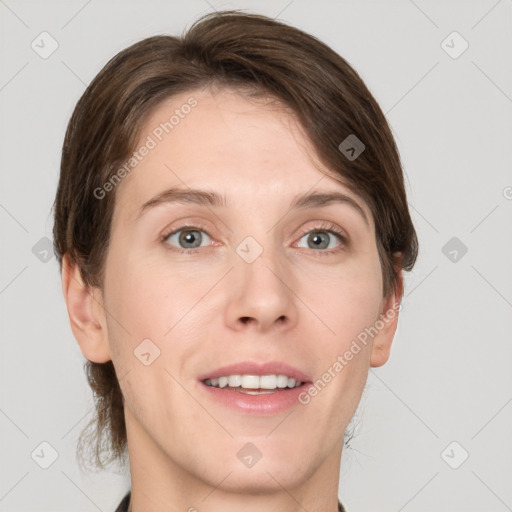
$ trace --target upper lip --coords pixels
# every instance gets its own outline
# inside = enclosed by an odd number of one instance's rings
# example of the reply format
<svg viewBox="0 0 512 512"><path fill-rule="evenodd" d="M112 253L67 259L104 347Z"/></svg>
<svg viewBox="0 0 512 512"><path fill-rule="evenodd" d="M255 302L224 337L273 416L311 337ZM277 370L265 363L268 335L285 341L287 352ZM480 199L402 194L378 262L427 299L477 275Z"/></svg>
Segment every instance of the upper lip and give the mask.
<svg viewBox="0 0 512 512"><path fill-rule="evenodd" d="M243 362L235 363L217 368L198 377L200 381L210 378L217 378L222 376L237 375L284 375L291 377L300 382L310 382L311 378L300 370L286 363L278 361L261 362L253 361L245 361Z"/></svg>

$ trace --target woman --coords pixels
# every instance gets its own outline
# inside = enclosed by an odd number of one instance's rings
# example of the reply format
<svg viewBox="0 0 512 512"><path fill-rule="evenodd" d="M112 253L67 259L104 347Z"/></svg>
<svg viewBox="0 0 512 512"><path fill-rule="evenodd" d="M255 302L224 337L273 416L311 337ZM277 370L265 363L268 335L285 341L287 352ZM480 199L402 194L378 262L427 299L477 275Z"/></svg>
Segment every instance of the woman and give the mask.
<svg viewBox="0 0 512 512"><path fill-rule="evenodd" d="M117 54L90 84L75 108L65 136L55 209L54 242L62 273L62 284L72 330L87 361L85 368L96 402L96 418L83 433L78 455L85 457L89 440L95 441L94 464L101 468L128 455L132 487L116 510L133 512L175 510L240 510L325 511L344 510L338 499L338 480L345 431L358 405L370 368L387 362L398 319L398 308L403 293L402 270L411 270L417 256L417 239L408 209L399 154L383 113L358 75L343 58L311 35L263 16L224 10L199 19L182 38L158 35L139 42Z"/></svg>

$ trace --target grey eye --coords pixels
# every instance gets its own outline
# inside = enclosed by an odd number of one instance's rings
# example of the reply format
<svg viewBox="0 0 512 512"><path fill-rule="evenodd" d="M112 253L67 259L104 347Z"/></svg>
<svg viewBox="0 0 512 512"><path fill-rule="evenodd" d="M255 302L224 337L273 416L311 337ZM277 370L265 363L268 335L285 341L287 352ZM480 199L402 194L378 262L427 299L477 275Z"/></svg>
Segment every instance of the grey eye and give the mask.
<svg viewBox="0 0 512 512"><path fill-rule="evenodd" d="M166 240L170 242L174 245L178 244L178 247L185 249L193 249L201 246L201 242L203 242L206 236L207 241L211 238L204 231L195 229L180 229L169 235Z"/></svg>
<svg viewBox="0 0 512 512"><path fill-rule="evenodd" d="M333 233L324 230L322 231L313 231L304 235L301 239L302 240L306 238L307 248L318 249L331 249L337 246L330 243L337 238L339 239L339 236Z"/></svg>

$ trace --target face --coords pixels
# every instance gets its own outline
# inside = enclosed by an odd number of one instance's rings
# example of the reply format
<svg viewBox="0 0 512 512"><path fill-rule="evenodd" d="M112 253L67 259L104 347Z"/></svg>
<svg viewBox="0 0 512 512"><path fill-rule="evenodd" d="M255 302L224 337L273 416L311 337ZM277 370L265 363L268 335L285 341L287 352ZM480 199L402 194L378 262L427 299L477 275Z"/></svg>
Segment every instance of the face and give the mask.
<svg viewBox="0 0 512 512"><path fill-rule="evenodd" d="M219 489L244 491L290 487L338 469L345 430L360 400L370 365L378 366L386 359L393 332L389 324L354 350L354 342L388 310L390 303L382 298L382 278L376 243L374 222L367 204L317 161L312 147L289 112L225 89L215 92L199 91L174 97L161 104L145 122L137 148L154 145L118 186L102 296L104 311L104 342L115 366L124 398L130 456L169 476L178 472ZM168 134L161 126L177 108L182 113ZM307 194L338 194L331 201L304 200ZM191 108L182 108L192 96L198 103Z"/></svg>

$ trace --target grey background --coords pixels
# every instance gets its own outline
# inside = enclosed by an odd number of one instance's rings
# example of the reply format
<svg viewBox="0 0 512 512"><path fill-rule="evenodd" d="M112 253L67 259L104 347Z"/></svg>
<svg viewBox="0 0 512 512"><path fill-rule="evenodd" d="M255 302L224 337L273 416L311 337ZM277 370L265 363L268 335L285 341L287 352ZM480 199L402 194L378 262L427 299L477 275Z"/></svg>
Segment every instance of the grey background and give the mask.
<svg viewBox="0 0 512 512"><path fill-rule="evenodd" d="M405 168L409 202L422 247L416 267L406 278L406 294L391 357L386 366L372 370L357 414L357 434L342 458L340 496L349 512L388 511L512 511L512 375L511 371L512 245L511 227L512 197L512 0L432 1L423 0L226 2L208 1L28 1L0 0L1 45L0 68L1 261L0 290L1 311L0 406L1 450L0 511L113 511L129 485L129 476L112 473L81 475L75 461L75 442L92 409L91 395L82 371L83 357L69 327L55 257L44 263L45 236L51 240L51 210L57 182L62 141L69 116L88 83L112 55L141 38L158 33L180 34L194 19L212 9L242 8L282 19L319 37L346 58L360 73L386 113L397 140ZM447 54L440 43L455 30L469 43L469 48L456 59ZM30 47L45 30L58 42L58 49L45 60ZM47 470L39 466L52 451L41 442L48 442L59 456ZM452 53L462 47L453 37L447 41ZM459 465L466 451L470 457L456 469L449 467Z"/></svg>

